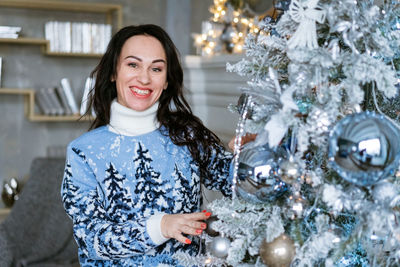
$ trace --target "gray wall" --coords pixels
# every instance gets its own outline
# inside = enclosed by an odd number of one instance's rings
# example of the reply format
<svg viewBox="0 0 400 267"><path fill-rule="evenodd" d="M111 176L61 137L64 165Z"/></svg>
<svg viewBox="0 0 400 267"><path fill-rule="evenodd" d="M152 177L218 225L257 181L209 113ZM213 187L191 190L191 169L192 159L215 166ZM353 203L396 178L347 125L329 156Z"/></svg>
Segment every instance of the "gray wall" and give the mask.
<svg viewBox="0 0 400 267"><path fill-rule="evenodd" d="M29 122L24 115L24 100L22 96L0 94L0 101L0 163L0 182L13 177L23 182L29 175L29 170L32 159L36 157L46 156L48 147L64 147L73 139L85 132L90 124L86 123L62 122ZM53 57L42 55L40 46L28 45L16 45L0 44L0 55L3 59L2 87L11 88L34 88L49 87L58 85L61 78L66 77L70 79L76 98L80 99L85 79L100 59L65 57ZM122 4L123 8L123 25L147 23L153 23L164 27L169 33L183 56L193 52L191 32L201 32L201 20L207 20L211 15L207 9L212 4L212 0L117 0L102 2ZM45 22L50 20L103 22L103 17L98 15L16 9L0 8L0 25L22 26L24 36L43 38L43 26ZM101 2L102 0L84 0L80 2Z"/></svg>

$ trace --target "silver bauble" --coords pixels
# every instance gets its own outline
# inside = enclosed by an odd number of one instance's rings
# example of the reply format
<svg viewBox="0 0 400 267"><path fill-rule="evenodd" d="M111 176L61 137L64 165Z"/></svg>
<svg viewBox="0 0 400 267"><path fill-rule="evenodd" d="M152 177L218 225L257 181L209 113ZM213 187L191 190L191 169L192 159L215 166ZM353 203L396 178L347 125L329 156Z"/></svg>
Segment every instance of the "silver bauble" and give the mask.
<svg viewBox="0 0 400 267"><path fill-rule="evenodd" d="M231 243L229 239L225 237L219 236L214 238L213 238L212 242L209 244L208 249L211 254L216 257L220 258L224 258L228 255L230 244Z"/></svg>
<svg viewBox="0 0 400 267"><path fill-rule="evenodd" d="M215 227L215 222L219 220L218 219L217 216L210 216L205 222L207 225L207 229L206 227L205 231L209 236L214 237L218 236L219 234L219 233Z"/></svg>
<svg viewBox="0 0 400 267"><path fill-rule="evenodd" d="M15 195L12 188L11 187L8 183L4 183L1 196L2 196L2 200L4 204L8 207L12 207L13 203L14 205L15 199L14 197Z"/></svg>
<svg viewBox="0 0 400 267"><path fill-rule="evenodd" d="M264 15L272 8L273 8L274 1L270 0L244 0L244 10L247 11L254 16L255 15L259 16Z"/></svg>
<svg viewBox="0 0 400 267"><path fill-rule="evenodd" d="M300 166L291 155L288 159L283 159L279 165L279 169L278 174L282 181L288 184L292 184L297 183L301 175L301 170Z"/></svg>
<svg viewBox="0 0 400 267"><path fill-rule="evenodd" d="M271 242L267 243L265 239L260 248L260 256L263 262L269 267L289 267L292 261L295 256L296 249L293 241L288 235L282 234Z"/></svg>
<svg viewBox="0 0 400 267"><path fill-rule="evenodd" d="M278 167L277 162L277 154L267 145L246 149L241 152L239 158L239 165L237 173L238 178L236 190L239 196L240 196L246 200L255 203L261 203L275 200L288 190L287 185L277 177L277 171Z"/></svg>
<svg viewBox="0 0 400 267"><path fill-rule="evenodd" d="M227 43L233 43L233 39L235 38L236 34L236 32L234 28L230 25L226 25L226 26L223 31L220 37L221 41Z"/></svg>
<svg viewBox="0 0 400 267"><path fill-rule="evenodd" d="M367 186L372 185L382 179L386 178L390 175L393 175L400 161L400 129L384 116L371 112L366 112L349 115L337 123L330 133L329 140L329 158L331 167L345 180L360 186Z"/></svg>

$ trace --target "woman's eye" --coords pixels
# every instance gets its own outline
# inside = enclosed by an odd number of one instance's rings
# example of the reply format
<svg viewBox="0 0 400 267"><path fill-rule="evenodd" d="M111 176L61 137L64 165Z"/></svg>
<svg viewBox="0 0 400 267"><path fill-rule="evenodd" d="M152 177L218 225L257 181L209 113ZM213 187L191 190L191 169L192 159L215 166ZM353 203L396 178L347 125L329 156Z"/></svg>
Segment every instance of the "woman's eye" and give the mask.
<svg viewBox="0 0 400 267"><path fill-rule="evenodd" d="M137 67L137 64L135 63L129 63L128 66L135 68Z"/></svg>
<svg viewBox="0 0 400 267"><path fill-rule="evenodd" d="M153 68L151 69L155 72L160 72L163 70L160 68Z"/></svg>

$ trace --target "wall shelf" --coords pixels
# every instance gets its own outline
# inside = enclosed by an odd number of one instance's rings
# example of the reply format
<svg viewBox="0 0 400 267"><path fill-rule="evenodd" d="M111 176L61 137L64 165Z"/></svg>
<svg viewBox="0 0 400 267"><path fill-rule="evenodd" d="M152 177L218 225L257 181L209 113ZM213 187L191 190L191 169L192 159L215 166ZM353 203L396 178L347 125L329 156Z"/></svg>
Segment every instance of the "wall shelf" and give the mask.
<svg viewBox="0 0 400 267"><path fill-rule="evenodd" d="M0 88L0 94L23 95L25 100L24 102L25 110L25 114L27 118L31 121L38 122L86 122L94 120L92 117L86 116L82 117L81 115L77 114L64 116L62 115L58 116L54 116L42 115L35 113L35 89L7 88Z"/></svg>
<svg viewBox="0 0 400 267"><path fill-rule="evenodd" d="M95 3L85 3L79 2L61 1L39 0L0 0L0 6L3 7L18 8L31 9L54 10L76 12L101 13L106 13L106 19L108 24L113 24L113 15L116 14L116 25L117 29L122 28L122 6L117 4Z"/></svg>
<svg viewBox="0 0 400 267"><path fill-rule="evenodd" d="M76 57L95 57L99 58L104 54L86 53L71 53L55 52L51 52L50 49L50 45L49 41L44 39L30 38L14 38L16 39L8 38L0 38L0 43L11 44L32 45L38 45L42 46L42 52L46 55L51 56L55 56Z"/></svg>

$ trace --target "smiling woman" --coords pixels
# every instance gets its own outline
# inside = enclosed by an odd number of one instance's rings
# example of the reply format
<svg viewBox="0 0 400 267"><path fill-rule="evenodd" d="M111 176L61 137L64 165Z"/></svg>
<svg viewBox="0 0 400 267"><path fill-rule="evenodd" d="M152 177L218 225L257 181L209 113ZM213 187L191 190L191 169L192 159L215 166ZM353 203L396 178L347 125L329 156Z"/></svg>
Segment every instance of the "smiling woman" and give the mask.
<svg viewBox="0 0 400 267"><path fill-rule="evenodd" d="M116 81L118 103L137 111L143 111L154 105L160 97L162 92L167 88L167 75L166 56L161 43L155 38L151 36L140 35L131 37L127 40L122 48L118 61L116 78L111 79Z"/></svg>
<svg viewBox="0 0 400 267"><path fill-rule="evenodd" d="M183 73L175 46L164 30L156 25L127 26L114 35L104 55L92 74L97 80L91 95L89 110L93 107L96 117L89 132L71 142L68 147L66 166L62 189L62 195L65 209L73 221L75 238L79 248L81 266L156 266L160 264L181 266L173 254L181 252L197 255L199 251L198 237L206 227L205 221L212 214L204 210L200 213L201 195L201 181L208 189L221 191L225 195L231 195L231 154L225 151L219 140L193 113L183 95Z"/></svg>

